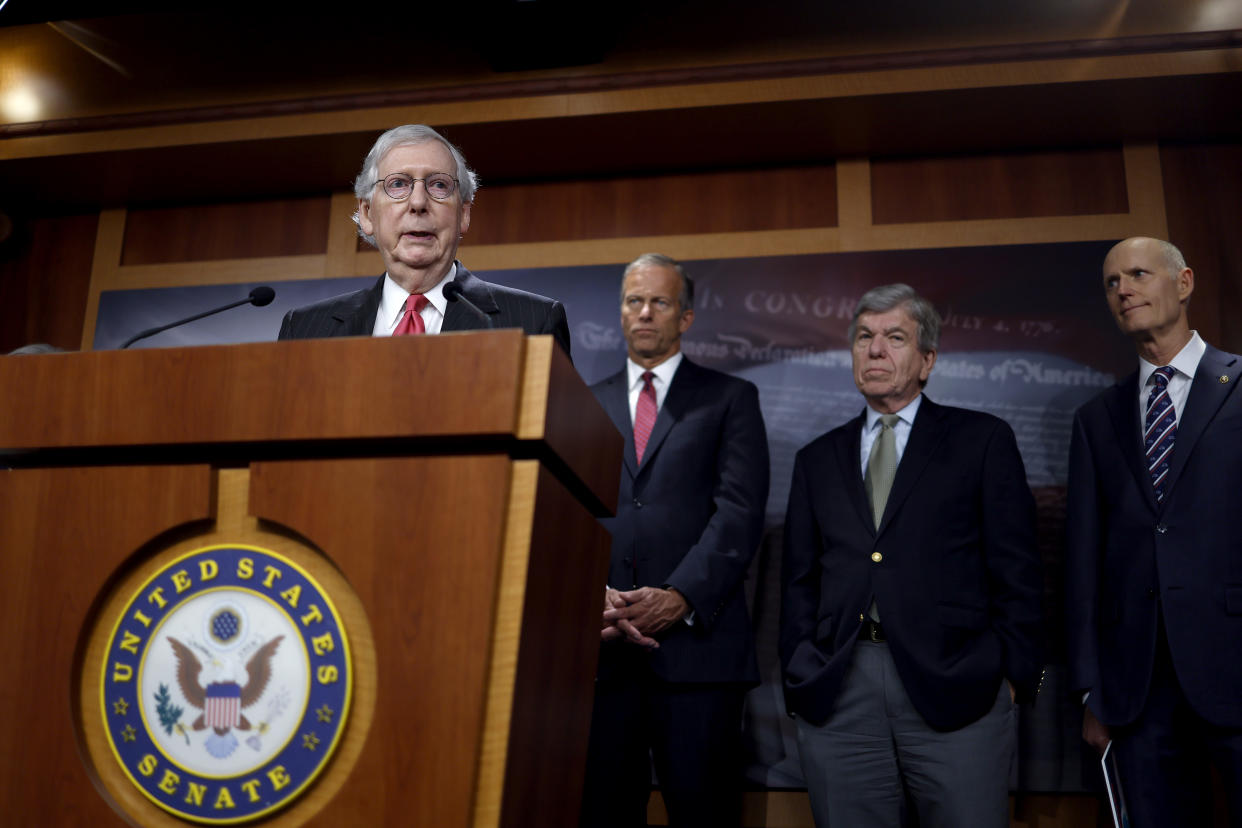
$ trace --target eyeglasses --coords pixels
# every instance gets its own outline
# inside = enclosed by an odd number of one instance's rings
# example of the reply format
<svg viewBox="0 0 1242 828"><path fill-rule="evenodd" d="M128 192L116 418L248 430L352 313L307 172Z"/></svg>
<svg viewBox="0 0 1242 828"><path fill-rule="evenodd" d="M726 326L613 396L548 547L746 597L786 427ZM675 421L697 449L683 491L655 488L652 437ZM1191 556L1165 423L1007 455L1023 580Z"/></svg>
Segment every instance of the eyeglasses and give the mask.
<svg viewBox="0 0 1242 828"><path fill-rule="evenodd" d="M428 196L438 201L443 201L453 196L457 190L457 180L446 173L435 173L423 178L415 178L403 173L393 173L375 184L382 184L385 192L390 198L399 201L409 198L413 191L415 182L422 181Z"/></svg>

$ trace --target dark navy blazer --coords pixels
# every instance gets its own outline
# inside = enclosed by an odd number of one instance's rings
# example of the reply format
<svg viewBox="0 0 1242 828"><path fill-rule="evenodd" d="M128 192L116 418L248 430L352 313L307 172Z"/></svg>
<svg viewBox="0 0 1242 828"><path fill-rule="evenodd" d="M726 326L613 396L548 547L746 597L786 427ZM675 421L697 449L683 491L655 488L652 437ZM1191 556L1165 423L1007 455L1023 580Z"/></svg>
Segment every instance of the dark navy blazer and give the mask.
<svg viewBox="0 0 1242 828"><path fill-rule="evenodd" d="M659 678L673 682L718 682L759 683L752 631L742 583L762 537L769 482L768 446L756 388L752 383L698 365L683 357L660 409L641 464L636 459L625 369L591 388L626 440L616 517L608 522L613 538L608 585L623 591L637 586L674 587L686 598L695 614L693 626L678 622L658 636L660 648L649 652L621 640L602 646L599 675L602 681L615 671L646 664Z"/></svg>
<svg viewBox="0 0 1242 828"><path fill-rule="evenodd" d="M1041 674L1042 572L1035 537L1035 506L1012 429L1002 420L986 413L938 405L923 397L903 453L879 529L875 528L861 470L861 431L866 419L862 415L808 444L796 456L784 538L780 645L787 710L819 725L831 714L866 613L874 595L902 684L920 715L936 729L953 730L979 718L993 706L1002 677L1010 679L1022 700L1035 694Z"/></svg>
<svg viewBox="0 0 1242 828"><path fill-rule="evenodd" d="M1089 706L1102 723L1115 727L1133 722L1144 708L1153 667L1158 614L1162 613L1174 668L1188 702L1202 718L1219 727L1242 728L1242 535L1236 513L1242 503L1242 393L1237 392L1242 359L1208 346L1199 364L1178 427L1163 503L1156 501L1146 468L1139 420L1137 372L1083 406L1076 414L1071 445L1067 518L1066 601L1068 648L1073 687L1090 692Z"/></svg>
<svg viewBox="0 0 1242 828"><path fill-rule="evenodd" d="M528 334L552 334L566 352L570 354L570 338L564 308L559 301L480 280L457 262L457 279L463 284L463 294L493 320L492 328L521 328ZM373 286L289 311L284 317L278 339L301 339L343 336L368 336L372 334L383 292L384 275ZM449 302L442 326L442 332L487 329L487 325L460 302Z"/></svg>

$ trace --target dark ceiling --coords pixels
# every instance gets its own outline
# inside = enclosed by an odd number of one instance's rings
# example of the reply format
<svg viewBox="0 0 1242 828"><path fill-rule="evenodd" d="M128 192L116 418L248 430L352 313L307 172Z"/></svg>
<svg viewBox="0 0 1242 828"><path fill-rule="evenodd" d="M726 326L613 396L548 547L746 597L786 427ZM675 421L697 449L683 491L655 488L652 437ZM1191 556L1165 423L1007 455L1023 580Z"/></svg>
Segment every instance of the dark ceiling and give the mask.
<svg viewBox="0 0 1242 828"><path fill-rule="evenodd" d="M239 118L326 106L354 109L367 101L515 84L537 89L580 81L606 87L638 72L684 79L724 71L792 71L816 55L845 68L970 59L1018 44L1050 44L1064 51L1126 42L1158 54L1162 43L1205 43L1201 48L1242 45L1242 4L1234 0L1045 0L845 3L826 0L764 4L695 0L572 2L565 0L477 0L439 5L366 5L366 14L306 13L304 5L213 3L210 13L157 12L157 4L10 0L0 10L0 83L10 60L55 80L62 92L44 122L0 124L0 135L50 134L202 118L221 108ZM1124 141L1200 142L1242 139L1242 72L842 97L450 125L446 130L489 184L709 169L815 164L850 155L912 155L1119 144ZM316 193L346 189L375 133L371 130L310 137L282 137L16 160L4 157L0 136L0 210L10 214Z"/></svg>
<svg viewBox="0 0 1242 828"><path fill-rule="evenodd" d="M825 163L847 155L893 156L1112 145L1128 141L1198 142L1242 139L1242 110L1231 102L1242 101L1242 74L1232 74L956 91L667 110L555 119L455 125L445 132L465 150L487 186L538 180ZM73 209L319 193L348 189L375 134L370 132L281 138L0 162L8 208ZM1156 113L1150 110L1153 99L1164 102Z"/></svg>

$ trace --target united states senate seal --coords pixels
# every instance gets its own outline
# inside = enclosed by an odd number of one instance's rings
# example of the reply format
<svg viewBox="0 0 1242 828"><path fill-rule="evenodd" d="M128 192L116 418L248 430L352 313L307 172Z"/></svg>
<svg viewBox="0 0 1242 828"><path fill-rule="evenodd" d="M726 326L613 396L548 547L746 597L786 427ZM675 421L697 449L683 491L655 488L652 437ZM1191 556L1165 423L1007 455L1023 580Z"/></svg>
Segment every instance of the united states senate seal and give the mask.
<svg viewBox="0 0 1242 828"><path fill-rule="evenodd" d="M351 696L352 668L345 628L331 599L306 571L275 552L241 544L209 546L184 554L159 570L132 595L113 627L102 664L101 707L109 746L128 777L153 803L179 817L203 823L237 823L265 815L285 805L303 793L327 763L343 733Z"/></svg>

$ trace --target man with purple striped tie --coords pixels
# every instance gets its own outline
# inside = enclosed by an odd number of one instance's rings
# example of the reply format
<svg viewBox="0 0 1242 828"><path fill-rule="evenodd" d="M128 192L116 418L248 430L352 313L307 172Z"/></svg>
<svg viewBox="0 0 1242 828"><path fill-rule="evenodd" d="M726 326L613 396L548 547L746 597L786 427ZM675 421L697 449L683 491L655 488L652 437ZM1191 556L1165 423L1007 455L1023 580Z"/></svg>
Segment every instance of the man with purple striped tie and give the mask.
<svg viewBox="0 0 1242 828"><path fill-rule="evenodd" d="M762 535L769 480L768 444L754 384L696 364L681 353L681 338L694 321L694 284L682 266L665 255L643 254L625 269L621 292L621 328L627 344L627 364L592 389L625 440L616 517L608 522L613 541L601 626L601 648L582 809L582 826L645 826L653 760L671 825L725 827L739 823L741 779L740 738L744 693L759 681L752 631L742 585Z"/></svg>
<svg viewBox="0 0 1242 828"><path fill-rule="evenodd" d="M1085 700L1083 738L1102 752L1111 739L1133 826L1212 825L1209 764L1217 767L1228 793L1231 825L1242 825L1242 609L1242 533L1235 517L1242 488L1242 394L1236 392L1242 359L1209 346L1188 326L1187 309L1195 278L1176 246L1154 238L1129 238L1112 247L1102 267L1105 298L1121 331L1134 341L1140 358L1137 372L1082 407L1075 417L1070 456L1066 562L1067 631L1071 678Z"/></svg>

